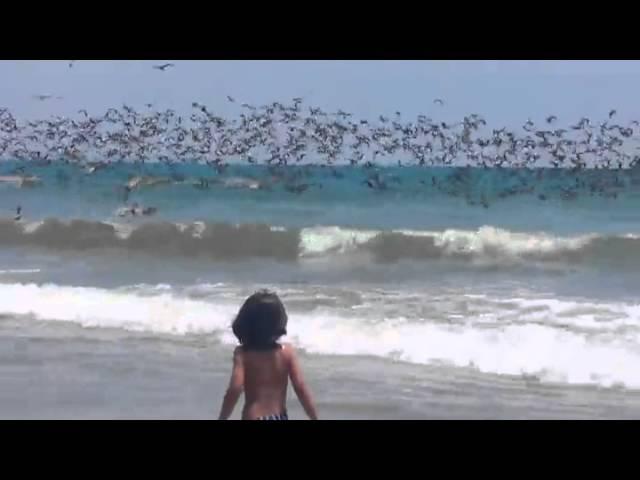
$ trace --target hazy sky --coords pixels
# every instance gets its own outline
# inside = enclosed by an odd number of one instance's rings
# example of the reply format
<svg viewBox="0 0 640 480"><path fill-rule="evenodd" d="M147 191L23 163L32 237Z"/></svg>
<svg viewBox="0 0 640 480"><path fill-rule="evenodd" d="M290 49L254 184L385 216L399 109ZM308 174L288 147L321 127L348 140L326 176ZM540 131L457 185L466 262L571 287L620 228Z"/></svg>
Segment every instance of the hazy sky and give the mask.
<svg viewBox="0 0 640 480"><path fill-rule="evenodd" d="M236 108L228 104L225 96L230 95L241 101L263 103L288 100L297 96L305 97L307 104L333 110L340 108L365 117L402 111L408 118L423 113L437 119L449 121L470 113L482 113L492 125L520 125L530 118L539 121L547 114L557 114L561 122L572 122L584 115L597 119L604 118L610 108L616 108L622 119L640 118L640 97L636 94L640 79L640 62L636 61L174 61L176 67L163 72L150 68L156 61L80 61L70 68L67 61L0 61L0 106L8 107L19 117L48 116L54 114L69 115L84 107L91 113L103 113L108 107L128 104L141 109L144 103L152 103L158 108L172 108L184 112L189 110L192 101L198 101L223 114L231 114ZM36 94L50 94L63 97L42 102L32 98ZM446 103L444 107L433 105L433 98L442 98Z"/></svg>

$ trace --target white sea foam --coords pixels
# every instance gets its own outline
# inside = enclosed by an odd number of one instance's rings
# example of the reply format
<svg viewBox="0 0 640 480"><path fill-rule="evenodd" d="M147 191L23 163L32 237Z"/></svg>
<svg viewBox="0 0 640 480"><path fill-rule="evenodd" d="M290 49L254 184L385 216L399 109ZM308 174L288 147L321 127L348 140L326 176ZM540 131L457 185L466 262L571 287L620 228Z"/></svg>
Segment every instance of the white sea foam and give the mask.
<svg viewBox="0 0 640 480"><path fill-rule="evenodd" d="M591 240L592 236L564 237L557 237L544 233L526 233L512 232L502 229L489 226L485 226L475 231L453 230L446 230L442 232L431 232L435 240L435 245L444 248L447 253L462 252L480 254L494 252L502 252L509 255L516 256L524 254L546 254L561 250L576 250L585 245Z"/></svg>
<svg viewBox="0 0 640 480"><path fill-rule="evenodd" d="M320 309L290 313L289 340L312 353L335 355L367 355L421 364L446 364L458 367L471 367L487 373L517 375L537 375L541 380L606 386L623 385L629 388L640 388L640 305L619 303L599 303L549 299L514 298L500 299L479 295L459 296L469 304L457 310L437 298L428 301L440 309L417 319L400 315L374 319L361 309ZM85 327L117 328L166 334L209 333L218 334L223 342L234 343L229 326L239 304L238 298L227 295L193 299L164 286L111 290L93 288L27 284L0 284L0 315L30 315L42 320L75 322ZM483 309L483 314L464 314L469 305ZM213 295L217 288L214 284L210 289Z"/></svg>
<svg viewBox="0 0 640 480"><path fill-rule="evenodd" d="M316 227L303 229L301 233L300 246L301 256L305 256L324 255L328 253L346 253L355 249L375 237L380 232L373 230L361 230L349 229L332 226L330 227Z"/></svg>
<svg viewBox="0 0 640 480"><path fill-rule="evenodd" d="M424 239L429 238L433 239L433 246L444 255L466 254L479 257L486 256L501 256L509 258L532 255L541 257L564 251L576 251L588 245L596 236L591 234L571 237L560 237L544 233L528 232L514 232L490 226L485 226L475 230L463 230L449 229L441 231L393 230L386 233L407 238ZM301 256L316 256L331 253L348 253L366 244L384 232L373 230L361 230L336 227L316 227L303 229L301 233ZM398 248L403 249L401 244Z"/></svg>
<svg viewBox="0 0 640 480"><path fill-rule="evenodd" d="M7 270L0 270L0 275L25 274L29 274L38 273L42 270L38 269L9 269Z"/></svg>

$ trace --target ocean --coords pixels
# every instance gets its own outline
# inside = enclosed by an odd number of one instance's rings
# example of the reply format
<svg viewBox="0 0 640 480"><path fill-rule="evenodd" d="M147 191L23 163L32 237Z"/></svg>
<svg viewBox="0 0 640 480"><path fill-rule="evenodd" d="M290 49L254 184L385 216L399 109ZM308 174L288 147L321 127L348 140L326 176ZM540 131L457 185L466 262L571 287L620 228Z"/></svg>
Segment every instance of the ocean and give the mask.
<svg viewBox="0 0 640 480"><path fill-rule="evenodd" d="M276 167L238 165L222 170L186 162L178 165L116 163L95 171L69 164L28 165L27 171L41 180L35 185L19 185L11 178L19 162L2 162L0 170L0 302L0 418L216 418L228 377L235 340L229 326L243 299L261 287L279 293L290 315L287 340L298 348L322 418L347 419L512 418L637 418L640 414L640 306L637 295L640 276L640 170L507 169L412 167ZM302 411L290 393L291 417L303 418ZM153 208L150 215L130 215L134 205Z"/></svg>

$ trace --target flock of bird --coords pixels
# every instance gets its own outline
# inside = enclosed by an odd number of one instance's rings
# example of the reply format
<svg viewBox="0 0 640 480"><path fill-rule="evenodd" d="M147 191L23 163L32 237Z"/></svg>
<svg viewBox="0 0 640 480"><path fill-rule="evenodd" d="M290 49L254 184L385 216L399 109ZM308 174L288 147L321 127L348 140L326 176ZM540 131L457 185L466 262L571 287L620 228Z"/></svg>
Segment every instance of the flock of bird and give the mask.
<svg viewBox="0 0 640 480"><path fill-rule="evenodd" d="M194 102L190 113L182 115L172 109L156 110L152 104L147 104L139 111L128 105L108 109L104 114L92 115L81 109L74 118L60 116L20 123L7 108L0 108L0 159L23 161L25 165L46 165L59 161L80 167L90 174L124 162L203 163L222 174L230 163L266 164L273 167L319 165L330 167L338 179L340 165L361 166L368 172L364 185L373 190L386 190L390 185L378 168L383 165L414 166L469 166L515 172L540 167L543 172L559 170L572 174L584 169L601 169L618 172L616 176L634 176L640 161L640 124L637 120L624 125L615 121L616 111L612 109L604 122L593 122L586 117L564 129L557 126L558 118L549 115L539 127L529 120L519 129L490 129L482 115L472 114L453 124L437 121L424 115L408 121L399 111L388 117L381 115L374 119L357 119L346 111L326 112L319 108L303 106L303 98L295 98L287 103L274 102L266 105L251 105L227 96L227 101L235 105L239 112L233 119L220 116L201 103ZM295 182L295 178L284 187L292 193L302 193L314 184ZM458 172L449 177L449 185L460 183L465 174ZM582 185L597 194L605 194L606 186ZM524 184L506 195L530 192L530 188ZM421 183L435 187L444 182L433 177ZM151 67L162 72L175 66L171 62ZM432 103L434 109L444 108L444 101L436 98ZM58 98L51 95L36 95L36 99L42 101ZM207 189L209 180L203 179L194 186ZM456 195L455 188L441 189ZM138 180L134 188L144 184ZM575 192L581 184L576 180Z"/></svg>

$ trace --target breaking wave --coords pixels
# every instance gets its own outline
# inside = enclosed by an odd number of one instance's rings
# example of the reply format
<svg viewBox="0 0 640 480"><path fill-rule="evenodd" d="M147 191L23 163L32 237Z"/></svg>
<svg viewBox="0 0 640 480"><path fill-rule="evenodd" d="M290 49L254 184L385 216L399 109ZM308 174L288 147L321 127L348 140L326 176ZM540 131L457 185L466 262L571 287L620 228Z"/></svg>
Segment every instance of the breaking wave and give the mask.
<svg viewBox="0 0 640 480"><path fill-rule="evenodd" d="M292 311L288 340L311 353L330 355L365 355L427 365L445 365L474 368L485 373L533 376L543 381L640 388L640 353L637 348L640 335L640 305L625 303L598 303L547 298L497 298L480 295L456 295L457 301L465 303L462 310L453 308L444 300L434 297L425 300L426 309L418 316L401 313L378 319L353 308L321 308ZM167 285L113 289L27 284L0 284L0 315L27 316L46 322L72 322L87 328L115 328L129 331L173 335L213 334L226 344L235 344L229 325L239 305L239 298L229 298L216 286L207 287L209 296L194 298ZM283 291L283 301L289 301L287 294Z"/></svg>
<svg viewBox="0 0 640 480"><path fill-rule="evenodd" d="M0 221L0 245L41 247L56 250L79 251L102 249L122 249L154 255L200 256L230 261L259 257L288 261L296 261L308 258L326 258L364 255L376 262L452 260L501 263L538 262L589 263L640 266L640 235L606 235L594 234L562 237L546 233L518 232L487 226L474 230L413 231L407 230L360 230L333 226L296 229L256 224L235 225L224 223L190 223L150 222L137 225L82 220L62 221L54 218L38 222L22 223L6 220Z"/></svg>

